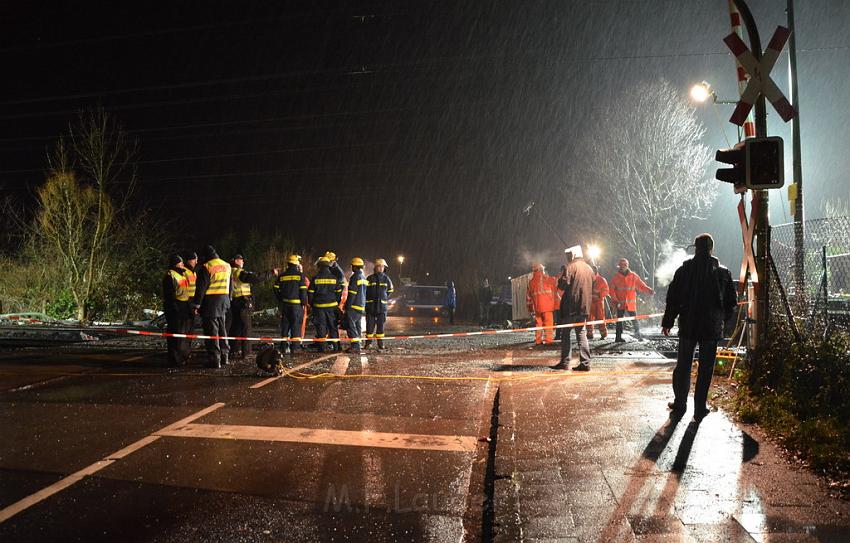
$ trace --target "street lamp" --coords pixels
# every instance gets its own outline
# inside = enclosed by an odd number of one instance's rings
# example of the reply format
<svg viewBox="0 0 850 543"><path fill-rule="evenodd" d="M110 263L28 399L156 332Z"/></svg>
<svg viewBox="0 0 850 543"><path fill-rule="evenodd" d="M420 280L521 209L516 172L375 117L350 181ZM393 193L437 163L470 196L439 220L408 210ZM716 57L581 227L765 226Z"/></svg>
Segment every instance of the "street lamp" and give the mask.
<svg viewBox="0 0 850 543"><path fill-rule="evenodd" d="M737 101L723 100L719 100L716 94L708 82L703 81L692 86L690 90L690 96L693 101L701 104L706 102L710 97L713 105L713 109L723 135L728 147L732 147L728 139L725 132L724 125L719 115L716 104L737 104ZM738 138L740 141L740 132Z"/></svg>
<svg viewBox="0 0 850 543"><path fill-rule="evenodd" d="M399 279L401 282L402 272L402 266L404 262L405 258L402 254L397 257L397 260L399 264Z"/></svg>

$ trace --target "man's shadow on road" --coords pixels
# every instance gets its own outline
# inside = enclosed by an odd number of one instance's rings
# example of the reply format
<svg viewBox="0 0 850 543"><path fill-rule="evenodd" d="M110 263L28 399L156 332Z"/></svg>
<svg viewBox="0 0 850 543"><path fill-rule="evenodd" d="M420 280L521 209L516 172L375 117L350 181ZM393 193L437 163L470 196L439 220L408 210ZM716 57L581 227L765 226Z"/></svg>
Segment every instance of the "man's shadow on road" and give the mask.
<svg viewBox="0 0 850 543"><path fill-rule="evenodd" d="M651 503L652 495L648 495L643 492L648 483L654 480L652 476L660 456L665 450L682 419L682 414L671 413L670 417L655 434L646 446L631 470L631 476L621 497L618 501L618 507L612 514L607 525L600 535L599 541L607 541L620 540L628 535L623 530L629 530L629 525L625 520L640 498L645 502L640 506L641 511L651 509L657 514L666 515L672 505L683 473L688 461L699 426L699 421L692 421L688 426L681 441L670 474L655 504Z"/></svg>

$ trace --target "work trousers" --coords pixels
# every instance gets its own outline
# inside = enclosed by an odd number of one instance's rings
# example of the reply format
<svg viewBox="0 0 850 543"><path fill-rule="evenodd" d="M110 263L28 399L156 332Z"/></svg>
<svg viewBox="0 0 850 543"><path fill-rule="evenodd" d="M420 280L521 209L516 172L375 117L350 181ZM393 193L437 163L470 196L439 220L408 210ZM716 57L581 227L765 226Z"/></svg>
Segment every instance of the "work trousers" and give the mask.
<svg viewBox="0 0 850 543"><path fill-rule="evenodd" d="M694 405L695 411L701 411L706 409L706 403L715 363L718 340L697 340L679 337L677 363L672 375L672 383L674 394L674 404L677 409L685 410L690 386L692 365L695 348L699 345L699 358L697 379L694 394Z"/></svg>
<svg viewBox="0 0 850 543"><path fill-rule="evenodd" d="M590 349L585 326L576 326L574 328L577 341L579 348L579 362L583 364L589 364L590 358ZM570 329L565 328L562 333L561 356L561 364L567 364L571 357L571 336ZM581 323L587 320L587 315L572 315L567 318L568 323Z"/></svg>
<svg viewBox="0 0 850 543"><path fill-rule="evenodd" d="M285 304L280 307L281 318L280 327L280 333L281 337L289 339L289 346L291 353L301 349L301 345L302 333L302 328L304 313L303 307L299 304Z"/></svg>
<svg viewBox="0 0 850 543"><path fill-rule="evenodd" d="M636 311L628 311L624 309L617 309L617 319L621 318L625 316L636 316ZM642 339L639 322L636 318L635 320L631 321L633 325L635 337L638 339ZM616 339L622 339L624 321L617 321L616 326Z"/></svg>
<svg viewBox="0 0 850 543"><path fill-rule="evenodd" d="M483 302L479 301L479 321L482 326L490 323L490 302Z"/></svg>
<svg viewBox="0 0 850 543"><path fill-rule="evenodd" d="M223 339L205 339L205 345L208 355L209 363L214 364L227 361L229 352L228 341ZM202 317L202 323L204 334L212 336L227 336L226 317L222 315L214 317Z"/></svg>
<svg viewBox="0 0 850 543"><path fill-rule="evenodd" d="M535 342L538 346L543 343L544 331L545 333L545 343L550 344L554 342L553 337L555 329L551 328L554 324L554 319L553 312L548 311L540 313L535 312L535 319L536 327L548 327L544 330L535 330Z"/></svg>
<svg viewBox="0 0 850 543"><path fill-rule="evenodd" d="M350 308L345 312L346 322L346 331L349 339L351 339L351 349L359 352L362 333L362 322L363 312Z"/></svg>
<svg viewBox="0 0 850 543"><path fill-rule="evenodd" d="M591 313L588 319L592 321L599 320L604 320L605 316L604 299L594 299L591 304ZM596 325L600 333L601 338L607 338L607 326L604 322L600 324ZM587 325L587 329L588 337L592 339L593 337L593 325Z"/></svg>
<svg viewBox="0 0 850 543"><path fill-rule="evenodd" d="M367 340L377 339L381 340L384 336L384 327L386 319L386 313L380 313L376 314L366 314L367 326L366 334Z"/></svg>
<svg viewBox="0 0 850 543"><path fill-rule="evenodd" d="M252 331L252 318L253 302L245 297L235 298L232 303L231 308L231 321L229 324L229 336L235 336L246 337L251 335ZM230 347L234 355L241 355L245 357L251 354L252 349L251 342L243 340L231 340Z"/></svg>
<svg viewBox="0 0 850 543"><path fill-rule="evenodd" d="M455 316L455 307L449 305L446 309L448 314L450 324L454 324L455 322L454 318Z"/></svg>
<svg viewBox="0 0 850 543"><path fill-rule="evenodd" d="M191 341L183 338L166 337L167 349L168 366L181 366L185 364L188 358ZM176 333L183 334L188 333L191 325L191 315L186 315L187 311L180 311L176 314L170 314L166 316L166 331L170 333Z"/></svg>
<svg viewBox="0 0 850 543"><path fill-rule="evenodd" d="M321 308L317 308L313 307L313 318L316 330L316 338L339 338L337 324L336 313L337 307ZM320 351L326 351L333 347L335 342L318 342Z"/></svg>

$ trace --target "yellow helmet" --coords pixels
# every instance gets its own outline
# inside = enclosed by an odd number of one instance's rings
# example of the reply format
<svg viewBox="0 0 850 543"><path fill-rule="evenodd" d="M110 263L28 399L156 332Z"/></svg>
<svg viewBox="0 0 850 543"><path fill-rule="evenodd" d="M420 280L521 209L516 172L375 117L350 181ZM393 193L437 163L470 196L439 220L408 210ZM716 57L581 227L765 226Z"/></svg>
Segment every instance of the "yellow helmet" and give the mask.
<svg viewBox="0 0 850 543"><path fill-rule="evenodd" d="M359 257L356 257L352 259L351 264L353 266L358 266L362 267L365 265L363 259Z"/></svg>
<svg viewBox="0 0 850 543"><path fill-rule="evenodd" d="M288 260L288 264L300 264L301 257L298 255L293 254L289 256Z"/></svg>
<svg viewBox="0 0 850 543"><path fill-rule="evenodd" d="M388 267L387 264L386 260L382 258L378 258L375 262L375 265L380 265L386 267L384 268Z"/></svg>
<svg viewBox="0 0 850 543"><path fill-rule="evenodd" d="M328 257L324 256L323 256L318 259L318 264L321 265L329 265L331 261Z"/></svg>
<svg viewBox="0 0 850 543"><path fill-rule="evenodd" d="M324 256L330 262L337 260L336 254L330 251L327 251Z"/></svg>

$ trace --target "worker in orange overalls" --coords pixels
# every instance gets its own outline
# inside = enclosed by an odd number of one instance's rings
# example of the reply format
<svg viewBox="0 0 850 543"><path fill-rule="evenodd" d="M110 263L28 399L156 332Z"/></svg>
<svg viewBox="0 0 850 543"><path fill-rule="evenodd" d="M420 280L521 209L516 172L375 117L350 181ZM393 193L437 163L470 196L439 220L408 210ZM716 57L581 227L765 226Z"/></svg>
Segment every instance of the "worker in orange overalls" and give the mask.
<svg viewBox="0 0 850 543"><path fill-rule="evenodd" d="M606 318L604 305L605 299L609 294L608 281L598 273L598 266L592 266L594 273L594 277L592 289L591 312L589 316L589 321L603 320ZM601 323L597 325L602 339L607 338L607 327L605 323ZM588 339L593 339L594 335L592 325L588 324L586 327Z"/></svg>
<svg viewBox="0 0 850 543"><path fill-rule="evenodd" d="M557 295L557 281L554 277L546 275L544 266L536 263L533 267L533 275L529 282L527 290L527 302L528 310L534 314L536 327L546 327L545 334L545 344L553 344L553 313L558 306ZM535 330L535 344L540 346L543 342L543 330Z"/></svg>
<svg viewBox="0 0 850 543"><path fill-rule="evenodd" d="M619 258L618 263L618 270L610 280L611 297L617 305L617 319L621 318L625 315L636 316L637 290L650 295L655 292L635 273L629 269L629 261L625 258ZM615 342L625 342L622 336L623 328L623 322L618 320L616 324L616 335ZM642 341L638 320L632 320L636 339Z"/></svg>

